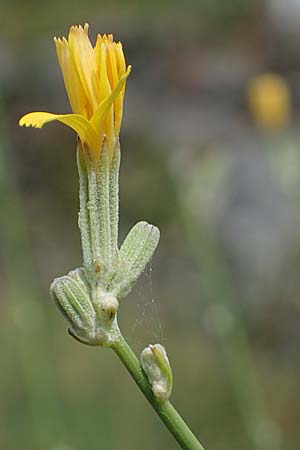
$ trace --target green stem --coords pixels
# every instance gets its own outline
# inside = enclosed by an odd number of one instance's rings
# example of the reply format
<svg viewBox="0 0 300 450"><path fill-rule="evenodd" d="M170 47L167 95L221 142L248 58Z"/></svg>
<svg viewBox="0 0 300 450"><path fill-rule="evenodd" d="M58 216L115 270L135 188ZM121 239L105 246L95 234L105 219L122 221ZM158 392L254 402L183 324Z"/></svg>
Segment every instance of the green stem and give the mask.
<svg viewBox="0 0 300 450"><path fill-rule="evenodd" d="M204 448L169 401L160 404L156 399L153 394L147 378L141 367L138 359L129 345L121 334L117 341L114 343L113 348L116 353L136 383L142 392L159 416L174 437L180 445L183 450L204 450Z"/></svg>

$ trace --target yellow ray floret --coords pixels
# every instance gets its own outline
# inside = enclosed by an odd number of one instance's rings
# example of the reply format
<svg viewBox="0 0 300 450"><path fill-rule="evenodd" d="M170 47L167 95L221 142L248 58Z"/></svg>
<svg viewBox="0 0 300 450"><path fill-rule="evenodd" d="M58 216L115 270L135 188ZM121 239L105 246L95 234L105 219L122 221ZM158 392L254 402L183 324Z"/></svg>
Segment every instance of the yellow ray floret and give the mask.
<svg viewBox="0 0 300 450"><path fill-rule="evenodd" d="M99 137L91 123L87 119L81 115L77 114L72 114L60 115L44 112L34 112L26 115L21 118L19 122L20 126L31 126L37 128L42 128L45 123L51 122L57 120L70 127L77 133L80 137L91 149L95 149L99 148L101 144Z"/></svg>
<svg viewBox="0 0 300 450"><path fill-rule="evenodd" d="M43 112L30 113L22 117L19 122L20 126L32 126L40 129L45 123L57 120L72 128L83 142L88 146L95 157L99 156L103 140L106 139L109 148L112 152L120 130L123 110L123 103L126 81L132 67L126 65L121 43L114 43L112 35L98 35L94 48L91 43L88 36L88 23L83 26L71 26L68 38L54 38L58 59L62 72L67 93L73 114L60 115Z"/></svg>

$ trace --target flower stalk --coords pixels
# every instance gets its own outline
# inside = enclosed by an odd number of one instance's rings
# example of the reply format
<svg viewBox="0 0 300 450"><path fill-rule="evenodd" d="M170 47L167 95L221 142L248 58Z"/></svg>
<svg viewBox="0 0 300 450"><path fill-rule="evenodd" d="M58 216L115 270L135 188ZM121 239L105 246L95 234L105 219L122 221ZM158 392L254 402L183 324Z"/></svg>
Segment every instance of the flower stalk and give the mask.
<svg viewBox="0 0 300 450"><path fill-rule="evenodd" d="M118 227L118 179L120 156L119 146L113 159L109 162L106 149L102 150L99 164L95 165L83 147L78 145L77 155L80 185L80 203L79 226L81 234L83 257L83 268L73 270L66 276L56 279L51 286L51 296L60 310L70 323L69 333L77 340L88 345L112 347L140 389L164 423L184 450L205 450L169 401L172 387L172 371L163 347L158 344L148 347L143 351L140 362L120 331L117 320L118 300L128 294L154 252L159 240L159 232L157 228L144 222L140 222L133 227L119 250L117 245Z"/></svg>

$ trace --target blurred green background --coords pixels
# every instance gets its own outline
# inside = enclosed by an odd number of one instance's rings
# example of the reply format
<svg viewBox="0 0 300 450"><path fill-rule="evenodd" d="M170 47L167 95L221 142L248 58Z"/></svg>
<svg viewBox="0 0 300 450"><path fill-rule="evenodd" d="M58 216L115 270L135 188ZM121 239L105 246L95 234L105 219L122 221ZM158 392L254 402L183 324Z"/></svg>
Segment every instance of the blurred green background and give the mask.
<svg viewBox="0 0 300 450"><path fill-rule="evenodd" d="M66 334L66 323L50 301L48 291L51 280L80 265L81 258L77 216L78 207L74 133L59 124L46 126L42 131L18 128L18 117L29 111L69 112L69 108L51 37L66 35L71 24L90 22L90 36L112 32L124 45L127 61L134 66L127 85L121 140L122 150L121 185L121 239L136 221L143 219L160 226L162 243L136 289L121 304L119 319L124 334L138 353L147 343L162 342L168 351L176 380L172 400L208 450L300 450L299 344L300 340L300 45L300 5L298 0L220 0L86 1L27 1L1 0L0 5L0 279L0 450L134 450L178 448L111 351L80 346Z"/></svg>

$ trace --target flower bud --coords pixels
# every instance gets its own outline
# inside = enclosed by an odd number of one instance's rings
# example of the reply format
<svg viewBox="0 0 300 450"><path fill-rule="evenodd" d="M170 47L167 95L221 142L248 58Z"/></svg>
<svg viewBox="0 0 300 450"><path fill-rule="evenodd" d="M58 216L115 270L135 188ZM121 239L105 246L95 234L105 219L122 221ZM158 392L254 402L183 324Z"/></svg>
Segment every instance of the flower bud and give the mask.
<svg viewBox="0 0 300 450"><path fill-rule="evenodd" d="M119 303L117 299L112 295L108 293L102 296L101 296L98 307L99 316L104 322L105 323L111 324L113 321L116 315L119 305Z"/></svg>
<svg viewBox="0 0 300 450"><path fill-rule="evenodd" d="M85 273L84 268L80 267L81 268L72 269L74 270L69 271L68 275L78 283L84 292L86 292L87 295L90 296L90 286L87 280Z"/></svg>
<svg viewBox="0 0 300 450"><path fill-rule="evenodd" d="M127 295L130 291L138 278L144 270L146 266L149 262L158 244L160 236L160 233L158 228L144 221L141 221L136 224L127 235L120 249L118 256L118 265L115 277L113 279L110 288L111 291L116 297L121 298Z"/></svg>
<svg viewBox="0 0 300 450"><path fill-rule="evenodd" d="M71 276L67 275L59 278L56 278L51 285L50 292L51 297L67 320L68 320L71 325L73 333L76 336L85 343L93 345L97 345L96 340L96 333L95 324L96 316L94 308L87 292L80 283Z"/></svg>
<svg viewBox="0 0 300 450"><path fill-rule="evenodd" d="M172 391L173 379L172 371L165 348L160 344L153 344L155 345L150 345L143 350L141 356L141 365L143 369L146 374L154 395L158 401L162 403L169 399Z"/></svg>

